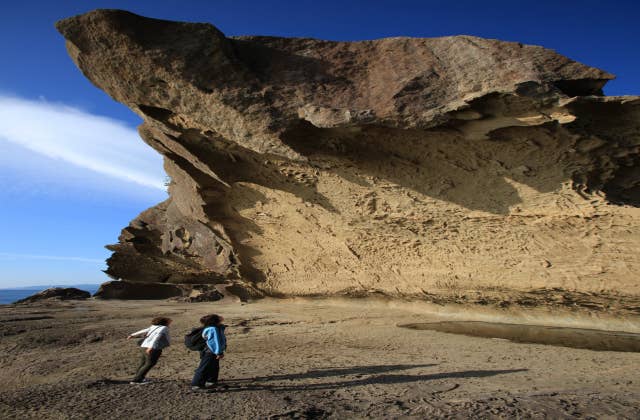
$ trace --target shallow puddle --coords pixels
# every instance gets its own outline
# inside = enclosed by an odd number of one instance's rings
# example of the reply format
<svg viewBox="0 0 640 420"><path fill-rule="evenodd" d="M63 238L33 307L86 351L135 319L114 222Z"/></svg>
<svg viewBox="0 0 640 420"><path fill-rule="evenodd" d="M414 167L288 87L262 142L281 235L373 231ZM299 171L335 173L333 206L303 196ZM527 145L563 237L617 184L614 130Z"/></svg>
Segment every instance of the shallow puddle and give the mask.
<svg viewBox="0 0 640 420"><path fill-rule="evenodd" d="M443 322L405 324L398 327L420 330L428 330L479 337L505 339L515 342L541 344L604 351L640 352L640 334L621 332L586 329L555 327L517 324L493 323L474 321L447 321Z"/></svg>

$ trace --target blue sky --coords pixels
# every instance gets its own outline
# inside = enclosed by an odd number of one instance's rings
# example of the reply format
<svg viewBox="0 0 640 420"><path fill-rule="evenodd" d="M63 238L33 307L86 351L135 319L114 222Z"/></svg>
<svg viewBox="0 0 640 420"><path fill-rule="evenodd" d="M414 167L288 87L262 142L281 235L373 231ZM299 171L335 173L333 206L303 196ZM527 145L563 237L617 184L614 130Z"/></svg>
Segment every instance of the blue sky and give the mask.
<svg viewBox="0 0 640 420"><path fill-rule="evenodd" d="M140 122L137 116L90 84L75 67L66 54L63 40L52 26L56 20L96 8L122 8L147 16L167 19L213 23L227 35L255 34L285 36L304 36L335 40L357 40L396 36L430 37L465 34L543 45L586 64L602 68L619 76L604 89L607 95L640 94L640 48L640 1L406 1L332 1L156 0L152 1L24 0L19 2L5 2L0 8L0 50L2 57L0 68L0 231L3 239L0 243L0 288L35 284L96 283L106 280L103 261L109 254L102 246L116 241L121 228L141 211L165 198L161 159L138 139L135 128Z"/></svg>

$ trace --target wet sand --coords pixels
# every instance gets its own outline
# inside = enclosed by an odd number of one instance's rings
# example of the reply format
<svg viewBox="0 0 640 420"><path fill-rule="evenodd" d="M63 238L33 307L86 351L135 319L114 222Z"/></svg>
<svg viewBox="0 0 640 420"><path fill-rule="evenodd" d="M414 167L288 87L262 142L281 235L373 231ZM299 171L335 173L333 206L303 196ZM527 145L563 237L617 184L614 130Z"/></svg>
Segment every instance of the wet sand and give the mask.
<svg viewBox="0 0 640 420"><path fill-rule="evenodd" d="M417 330L428 330L479 337L503 339L521 343L542 344L600 351L633 352L640 352L640 334L629 333L617 331L606 331L591 329L586 329L532 325L492 323L477 321L444 321L437 322L400 325L400 327Z"/></svg>
<svg viewBox="0 0 640 420"><path fill-rule="evenodd" d="M0 307L0 418L344 418L507 417L530 418L640 418L640 377L637 372L640 353L587 350L404 328L398 325L473 319L471 313L451 317L452 310L360 300L345 301L265 300L250 304L224 302L192 304L150 301L110 301L60 302ZM229 348L221 366L221 377L229 388L222 392L207 394L192 393L188 385L198 357L183 346L182 337L203 313L217 312L227 317ZM175 319L171 329L174 342L148 376L153 381L147 385L128 385L140 355L134 341L125 341L126 334L147 326L150 317L163 314ZM605 322L585 317L582 327ZM619 323L635 328L639 325L635 318Z"/></svg>

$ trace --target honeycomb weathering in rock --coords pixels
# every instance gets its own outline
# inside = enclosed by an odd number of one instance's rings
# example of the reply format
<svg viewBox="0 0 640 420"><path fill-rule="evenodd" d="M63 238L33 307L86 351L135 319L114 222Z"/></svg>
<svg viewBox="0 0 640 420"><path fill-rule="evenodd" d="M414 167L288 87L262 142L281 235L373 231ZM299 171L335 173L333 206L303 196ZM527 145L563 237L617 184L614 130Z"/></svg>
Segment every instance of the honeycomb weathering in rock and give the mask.
<svg viewBox="0 0 640 420"><path fill-rule="evenodd" d="M56 26L66 39L70 56L92 82L145 119L139 130L142 139L165 157L165 169L172 179L168 200L144 212L124 229L108 263L110 276L138 282L213 283L232 281L270 295L362 295L374 293L396 296L486 296L555 288L580 293L602 292L637 295L640 241L640 99L636 97L603 97L602 86L614 76L574 61L542 47L464 36L425 39L397 38L355 42L336 42L301 38L227 37L210 24L182 23L149 19L123 11L99 10L60 21Z"/></svg>

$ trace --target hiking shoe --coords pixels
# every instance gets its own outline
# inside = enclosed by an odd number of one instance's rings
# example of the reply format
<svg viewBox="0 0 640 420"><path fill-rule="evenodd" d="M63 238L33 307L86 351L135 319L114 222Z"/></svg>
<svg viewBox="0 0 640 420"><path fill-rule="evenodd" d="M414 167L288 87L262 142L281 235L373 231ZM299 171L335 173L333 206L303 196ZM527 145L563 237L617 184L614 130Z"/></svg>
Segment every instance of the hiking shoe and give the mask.
<svg viewBox="0 0 640 420"><path fill-rule="evenodd" d="M128 383L134 385L139 385L148 384L151 382L147 380L142 380L144 381L132 381Z"/></svg>
<svg viewBox="0 0 640 420"><path fill-rule="evenodd" d="M203 387L195 386L191 386L191 390L194 392L209 392L211 391Z"/></svg>
<svg viewBox="0 0 640 420"><path fill-rule="evenodd" d="M207 382L205 385L206 388L211 389L229 389L229 385L224 383L214 382Z"/></svg>

